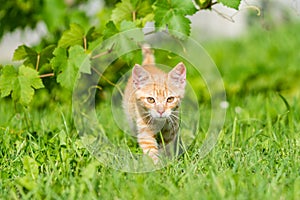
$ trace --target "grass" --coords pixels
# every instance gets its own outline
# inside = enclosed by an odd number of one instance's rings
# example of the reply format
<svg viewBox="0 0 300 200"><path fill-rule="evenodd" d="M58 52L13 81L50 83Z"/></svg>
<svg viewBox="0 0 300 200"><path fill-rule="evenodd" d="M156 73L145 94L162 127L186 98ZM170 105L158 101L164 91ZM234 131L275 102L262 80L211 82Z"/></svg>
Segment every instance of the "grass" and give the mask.
<svg viewBox="0 0 300 200"><path fill-rule="evenodd" d="M222 41L223 45L219 47L219 43L207 44L207 48L219 67L223 75L228 95L229 106L227 110L226 122L219 137L218 143L210 154L203 159L198 159L197 150L201 145L201 140L197 141L193 147L175 162L160 170L152 172L135 174L118 171L104 166L95 159L84 147L79 138L72 119L70 106L66 104L57 105L53 103L47 108L25 108L16 107L7 99L0 99L0 199L7 199L297 199L300 195L300 128L299 81L296 75L300 73L298 66L299 56L297 49L300 45L299 37L294 38L294 33L300 30L300 26L296 24L272 30L272 35L261 32L255 32L238 40L232 41ZM277 42L283 37L288 38L293 38L293 43ZM114 129L107 119L107 133ZM267 43L260 43L265 40L257 36L269 38ZM243 49L243 55L239 54L239 49ZM207 102L203 102L205 111Z"/></svg>

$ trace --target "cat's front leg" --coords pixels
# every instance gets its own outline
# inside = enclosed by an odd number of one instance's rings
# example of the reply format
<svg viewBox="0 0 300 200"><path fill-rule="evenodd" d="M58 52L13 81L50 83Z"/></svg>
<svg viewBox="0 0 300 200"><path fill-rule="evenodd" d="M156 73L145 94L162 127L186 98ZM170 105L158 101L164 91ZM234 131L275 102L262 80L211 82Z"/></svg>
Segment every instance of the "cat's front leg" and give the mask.
<svg viewBox="0 0 300 200"><path fill-rule="evenodd" d="M150 156L155 164L157 164L159 160L158 153L158 146L157 142L155 138L155 134L147 127L141 127L143 128L139 128L139 132L137 136L138 141L139 145L143 151L143 153Z"/></svg>

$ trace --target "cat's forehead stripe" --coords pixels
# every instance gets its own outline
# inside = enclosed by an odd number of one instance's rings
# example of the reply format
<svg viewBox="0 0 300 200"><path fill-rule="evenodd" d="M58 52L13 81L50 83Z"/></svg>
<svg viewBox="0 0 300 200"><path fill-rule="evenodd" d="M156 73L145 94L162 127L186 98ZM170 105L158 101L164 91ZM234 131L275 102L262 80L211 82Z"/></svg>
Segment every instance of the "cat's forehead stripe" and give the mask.
<svg viewBox="0 0 300 200"><path fill-rule="evenodd" d="M168 93L168 89L165 83L163 86L158 84L155 84L154 82L153 87L153 92L154 96L162 96L166 97Z"/></svg>

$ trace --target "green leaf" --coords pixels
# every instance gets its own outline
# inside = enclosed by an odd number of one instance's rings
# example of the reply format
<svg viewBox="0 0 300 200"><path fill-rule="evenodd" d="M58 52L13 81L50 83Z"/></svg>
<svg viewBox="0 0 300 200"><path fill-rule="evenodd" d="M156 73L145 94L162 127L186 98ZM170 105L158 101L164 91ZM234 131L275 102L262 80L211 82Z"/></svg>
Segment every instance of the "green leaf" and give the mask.
<svg viewBox="0 0 300 200"><path fill-rule="evenodd" d="M168 27L171 34L180 39L185 39L186 37L186 36L190 35L190 25L191 21L187 18L183 16L179 15L174 15L170 17Z"/></svg>
<svg viewBox="0 0 300 200"><path fill-rule="evenodd" d="M57 82L61 84L64 87L70 90L73 90L74 84L77 77L78 72L78 68L73 67L75 66L70 66L69 63L57 77Z"/></svg>
<svg viewBox="0 0 300 200"><path fill-rule="evenodd" d="M120 27L120 32L129 30L137 28L134 22L124 20L124 21L121 22Z"/></svg>
<svg viewBox="0 0 300 200"><path fill-rule="evenodd" d="M19 69L18 79L19 87L19 92L17 88L14 92L13 90L13 98L15 99L19 99L21 104L26 105L28 105L31 101L33 97L34 93L34 89L39 89L44 87L44 86L41 79L39 77L38 72L31 68L23 66L22 65Z"/></svg>
<svg viewBox="0 0 300 200"><path fill-rule="evenodd" d="M113 49L112 53L121 54L118 56L121 56L122 52L128 52L133 50L131 49L140 49L139 44L144 41L144 34L142 30L138 28L135 22L125 20L120 23L118 27L111 21L107 23L103 38L104 39L102 43L101 50L103 53L103 49L109 50L112 46L114 48ZM129 55L130 53L126 55L121 57L128 61L129 60L133 58L133 54Z"/></svg>
<svg viewBox="0 0 300 200"><path fill-rule="evenodd" d="M30 48L25 45L22 45L18 47L15 51L13 57L13 61L18 61L26 59L29 57L35 57L37 54L35 50Z"/></svg>
<svg viewBox="0 0 300 200"><path fill-rule="evenodd" d="M188 35L189 37L191 27L190 26L190 20L185 16L187 15L191 15L195 13L197 11L192 1L172 0L169 1L165 0L158 0L155 5L154 15L155 25L155 26L159 28L164 28L166 25L170 31L171 34L180 39L185 39Z"/></svg>
<svg viewBox="0 0 300 200"><path fill-rule="evenodd" d="M49 64L49 63L53 56L53 52L56 47L55 45L50 45L48 46L43 49L42 50L39 54L40 56L39 63L40 69L43 65L48 64Z"/></svg>
<svg viewBox="0 0 300 200"><path fill-rule="evenodd" d="M109 34L115 34L109 37L113 37L108 41L111 43L105 44L107 47L111 47L113 44L115 52L118 52L119 50L132 49L136 48L138 43L144 40L144 35L142 31L142 30L137 28L135 23L131 21L127 21L125 20L120 23L120 27L119 29L115 26L113 22L111 22L108 24L110 28ZM107 35L105 35L105 38L108 39Z"/></svg>
<svg viewBox="0 0 300 200"><path fill-rule="evenodd" d="M123 1L117 4L115 9L112 12L112 14L111 19L115 22L113 23L117 23L123 20L132 20L132 17L134 9L132 4L130 0L123 0Z"/></svg>
<svg viewBox="0 0 300 200"><path fill-rule="evenodd" d="M120 37L119 41L122 48L125 48L131 46L130 48L134 49L134 46L138 45L136 44L143 41L144 39L144 35L142 31L142 30L137 28L134 22L128 21L122 21L120 25L120 34L121 32L119 39Z"/></svg>
<svg viewBox="0 0 300 200"><path fill-rule="evenodd" d="M12 61L19 61L24 60L24 65L29 66L33 68L35 68L37 60L37 56L38 54L34 49L30 48L25 45L21 45L15 50Z"/></svg>
<svg viewBox="0 0 300 200"><path fill-rule="evenodd" d="M241 2L241 0L217 0L217 2L221 3L226 6L234 9L238 10L239 6Z"/></svg>
<svg viewBox="0 0 300 200"><path fill-rule="evenodd" d="M85 32L83 28L80 25L76 24L70 24L70 29L65 31L62 36L58 43L58 47L68 48L70 46L79 45L83 45L83 40L85 36Z"/></svg>
<svg viewBox="0 0 300 200"><path fill-rule="evenodd" d="M85 53L85 51L81 46L75 45L77 46L72 46L69 50L69 57L68 64L70 65L78 68L80 72L88 74L91 74L91 66L90 62L89 55Z"/></svg>
<svg viewBox="0 0 300 200"><path fill-rule="evenodd" d="M61 73L63 69L67 66L67 50L65 48L57 47L53 52L54 57L51 59L50 63L54 72L56 76L60 73Z"/></svg>
<svg viewBox="0 0 300 200"><path fill-rule="evenodd" d="M42 67L44 65L49 63L49 61L53 56L53 54L52 53L55 47L55 45L50 45L46 47L40 52L35 51L34 49L30 48L25 45L20 45L15 51L13 57L13 61L19 61L24 60L23 64L26 66L33 68L37 68L36 67L38 61L38 67Z"/></svg>
<svg viewBox="0 0 300 200"><path fill-rule="evenodd" d="M60 71L60 73L57 77L57 82L61 84L64 87L70 90L72 90L74 86L74 84L76 80L79 76L79 72L90 74L91 72L91 66L89 58L89 55L85 53L84 49L80 46L77 45L75 46L70 47L69 52L68 50L69 56L67 60L66 59L66 52L64 52L62 48L55 50L55 54L58 55L52 62L55 71Z"/></svg>
<svg viewBox="0 0 300 200"><path fill-rule="evenodd" d="M18 77L17 71L13 66L9 65L4 67L3 67L1 71L0 80L0 87L1 97L4 97L9 96L14 89L16 80L17 80L17 75Z"/></svg>
<svg viewBox="0 0 300 200"><path fill-rule="evenodd" d="M194 5L192 1L188 0L157 0L155 4L155 14L159 13L161 16L161 14L165 14L169 12L173 12L177 14L186 16L187 15L193 15L197 10Z"/></svg>
<svg viewBox="0 0 300 200"><path fill-rule="evenodd" d="M7 66L2 69L2 72L0 78L0 85L1 97L3 97L7 96L11 94L13 99L20 102L20 103L24 105L28 105L31 101L33 97L34 93L34 89L37 89L45 87L44 86L40 78L39 77L38 72L33 69L29 67L25 67L23 64L19 69L18 71L12 66Z"/></svg>
<svg viewBox="0 0 300 200"><path fill-rule="evenodd" d="M94 49L95 47L95 46L99 45L102 40L102 35L97 31L95 27L91 27L88 31L86 35L86 37L88 44L88 50L90 51Z"/></svg>
<svg viewBox="0 0 300 200"><path fill-rule="evenodd" d="M115 25L113 21L109 21L106 25L106 29L104 29L103 36L104 34L103 38L104 40L118 33L119 33L119 31L117 27Z"/></svg>
<svg viewBox="0 0 300 200"><path fill-rule="evenodd" d="M103 42L103 37L98 37L97 39L90 42L88 42L88 51L86 52L91 52L98 47L101 46L102 40Z"/></svg>
<svg viewBox="0 0 300 200"><path fill-rule="evenodd" d="M112 12L112 14L111 18L113 22L117 24L118 23L124 20L130 21L134 21L138 19L143 18L149 14L152 13L152 8L150 2L146 0L123 0L123 1L117 4L115 9Z"/></svg>

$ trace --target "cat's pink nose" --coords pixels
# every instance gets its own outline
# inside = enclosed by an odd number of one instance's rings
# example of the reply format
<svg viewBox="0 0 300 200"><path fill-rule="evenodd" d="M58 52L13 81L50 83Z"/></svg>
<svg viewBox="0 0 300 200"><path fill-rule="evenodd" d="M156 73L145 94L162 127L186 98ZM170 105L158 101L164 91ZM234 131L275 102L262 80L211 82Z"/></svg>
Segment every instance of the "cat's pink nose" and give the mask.
<svg viewBox="0 0 300 200"><path fill-rule="evenodd" d="M164 110L159 110L157 111L160 115L161 117L164 112Z"/></svg>

